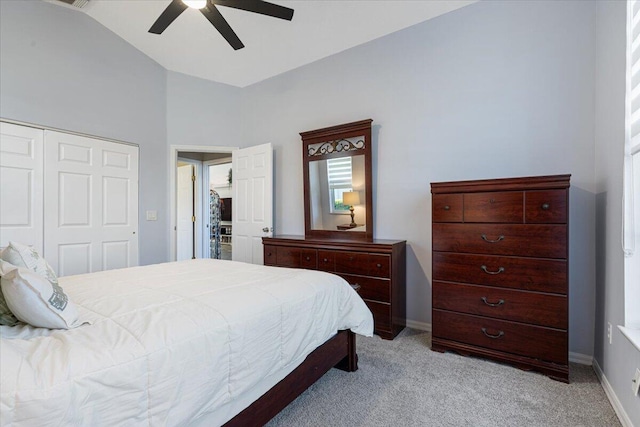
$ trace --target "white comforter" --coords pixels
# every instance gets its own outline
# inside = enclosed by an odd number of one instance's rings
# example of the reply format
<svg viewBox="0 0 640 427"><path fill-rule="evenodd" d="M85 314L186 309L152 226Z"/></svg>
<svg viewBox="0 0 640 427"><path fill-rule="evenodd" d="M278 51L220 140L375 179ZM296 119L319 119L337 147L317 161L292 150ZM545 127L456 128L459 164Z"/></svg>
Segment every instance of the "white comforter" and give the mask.
<svg viewBox="0 0 640 427"><path fill-rule="evenodd" d="M72 301L77 304L81 319L92 323L72 330L46 330L28 326L0 327L0 424L15 426L105 426L223 424L287 375L313 350L342 328L371 337L373 330L373 317L360 298L342 278L324 272L268 267L218 260L192 260L60 278L60 283Z"/></svg>

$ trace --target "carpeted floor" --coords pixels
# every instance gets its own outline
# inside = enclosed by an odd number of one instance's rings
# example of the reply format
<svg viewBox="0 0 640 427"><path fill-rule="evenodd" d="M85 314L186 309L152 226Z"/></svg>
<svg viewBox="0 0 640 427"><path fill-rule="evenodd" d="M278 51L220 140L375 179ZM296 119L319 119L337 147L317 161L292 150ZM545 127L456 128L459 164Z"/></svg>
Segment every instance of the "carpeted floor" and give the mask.
<svg viewBox="0 0 640 427"><path fill-rule="evenodd" d="M358 337L359 370L353 374L333 369L271 421L268 427L287 426L492 426L620 426L619 422L590 366L571 364L570 385L554 381L541 374L523 371L509 366L471 357L465 357L450 353L437 353L430 350L430 333L410 329L406 329L393 341L385 341L376 336L372 338Z"/></svg>

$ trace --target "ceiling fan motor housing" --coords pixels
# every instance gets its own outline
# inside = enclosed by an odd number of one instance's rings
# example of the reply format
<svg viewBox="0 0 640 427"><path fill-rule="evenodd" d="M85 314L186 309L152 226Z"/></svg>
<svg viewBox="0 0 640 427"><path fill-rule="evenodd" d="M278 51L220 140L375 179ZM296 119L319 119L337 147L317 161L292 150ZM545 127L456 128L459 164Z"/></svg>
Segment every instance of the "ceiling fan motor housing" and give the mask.
<svg viewBox="0 0 640 427"><path fill-rule="evenodd" d="M59 1L64 3L75 7L80 8L84 7L90 1L88 0L59 0Z"/></svg>

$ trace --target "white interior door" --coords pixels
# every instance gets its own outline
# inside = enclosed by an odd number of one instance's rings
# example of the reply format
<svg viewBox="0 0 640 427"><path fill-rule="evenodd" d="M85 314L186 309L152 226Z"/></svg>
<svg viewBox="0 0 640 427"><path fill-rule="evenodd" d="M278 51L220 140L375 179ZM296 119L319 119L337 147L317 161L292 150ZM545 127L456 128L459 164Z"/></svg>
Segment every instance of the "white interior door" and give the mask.
<svg viewBox="0 0 640 427"><path fill-rule="evenodd" d="M177 261L195 258L194 249L194 166L192 165L178 166L177 178Z"/></svg>
<svg viewBox="0 0 640 427"><path fill-rule="evenodd" d="M6 123L0 123L0 247L6 246L10 240L33 246L43 255L43 130Z"/></svg>
<svg viewBox="0 0 640 427"><path fill-rule="evenodd" d="M45 130L45 166L44 207L45 211L44 230L45 257L60 276L134 266L138 264L138 147L81 136Z"/></svg>
<svg viewBox="0 0 640 427"><path fill-rule="evenodd" d="M273 229L273 156L271 144L261 145L232 151L233 189L233 234L232 257L233 261L240 261L263 265L263 254L262 237L271 236Z"/></svg>

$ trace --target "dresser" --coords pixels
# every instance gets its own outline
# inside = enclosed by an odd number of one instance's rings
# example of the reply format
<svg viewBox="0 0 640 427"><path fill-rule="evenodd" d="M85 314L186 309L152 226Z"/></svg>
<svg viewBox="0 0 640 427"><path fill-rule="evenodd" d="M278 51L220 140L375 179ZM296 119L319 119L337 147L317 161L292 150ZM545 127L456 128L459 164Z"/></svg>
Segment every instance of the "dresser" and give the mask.
<svg viewBox="0 0 640 427"><path fill-rule="evenodd" d="M334 273L342 277L353 286L373 313L375 329L375 333L385 339L393 339L406 325L406 241L383 240L375 239L371 242L358 242L330 239L306 238L302 236L285 236L263 237L264 257L264 265L320 270Z"/></svg>
<svg viewBox="0 0 640 427"><path fill-rule="evenodd" d="M485 357L512 364L526 370L537 370L557 380L568 382L568 220L570 175L487 180L432 183L432 254L433 258L432 285L432 349L438 351L453 350L459 353Z"/></svg>

